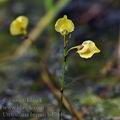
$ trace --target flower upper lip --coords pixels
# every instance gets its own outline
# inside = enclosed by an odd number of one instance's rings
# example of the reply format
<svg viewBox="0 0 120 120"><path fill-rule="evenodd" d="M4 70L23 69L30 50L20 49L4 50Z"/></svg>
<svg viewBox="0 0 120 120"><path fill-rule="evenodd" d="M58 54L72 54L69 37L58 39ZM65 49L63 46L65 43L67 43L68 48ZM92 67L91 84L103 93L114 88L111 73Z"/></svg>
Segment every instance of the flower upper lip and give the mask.
<svg viewBox="0 0 120 120"><path fill-rule="evenodd" d="M63 17L58 19L55 25L55 29L56 31L61 33L61 35L66 35L73 31L74 31L74 25L72 21L73 20L68 19L67 16L68 15L64 15Z"/></svg>

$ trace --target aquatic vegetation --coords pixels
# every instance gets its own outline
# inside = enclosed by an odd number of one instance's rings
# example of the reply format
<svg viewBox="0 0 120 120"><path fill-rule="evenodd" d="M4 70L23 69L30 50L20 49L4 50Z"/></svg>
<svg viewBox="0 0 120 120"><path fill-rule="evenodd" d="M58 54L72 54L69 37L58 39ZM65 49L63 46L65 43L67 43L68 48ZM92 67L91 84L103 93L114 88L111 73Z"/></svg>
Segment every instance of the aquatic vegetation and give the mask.
<svg viewBox="0 0 120 120"><path fill-rule="evenodd" d="M88 40L84 41L81 45L70 47L72 48L68 48L67 45L69 43L69 39L68 41L67 38L68 34L74 31L74 24L71 20L67 18L67 15L64 15L63 18L59 18L56 23L55 25L55 29L58 33L59 31L62 36L63 36L64 40L64 59L62 72L61 83L61 90L60 88L61 94L61 99L60 103L61 101L60 108L60 120L61 120L62 116L62 106L63 98L64 90L64 86L65 70L67 63L67 57L69 57L69 52L73 50L76 50L75 54L76 53L77 53L81 56L80 57L84 58L88 59L86 58L91 58L95 53L99 53L100 51L96 46L94 42L90 40Z"/></svg>

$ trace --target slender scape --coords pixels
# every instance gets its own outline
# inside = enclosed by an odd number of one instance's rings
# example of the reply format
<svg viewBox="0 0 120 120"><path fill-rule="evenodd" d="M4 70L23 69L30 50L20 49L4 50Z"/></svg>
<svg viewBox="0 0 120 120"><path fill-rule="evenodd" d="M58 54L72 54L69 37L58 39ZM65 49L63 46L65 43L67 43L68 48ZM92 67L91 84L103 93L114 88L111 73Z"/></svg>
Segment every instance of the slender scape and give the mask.
<svg viewBox="0 0 120 120"><path fill-rule="evenodd" d="M64 35L64 59L62 68L62 72L61 83L61 87L60 91L61 93L60 106L60 116L59 120L62 120L62 109L63 105L62 107L63 103L64 90L64 86L65 72L66 65L67 61L66 56L67 51L66 53L67 49L67 42L66 35Z"/></svg>

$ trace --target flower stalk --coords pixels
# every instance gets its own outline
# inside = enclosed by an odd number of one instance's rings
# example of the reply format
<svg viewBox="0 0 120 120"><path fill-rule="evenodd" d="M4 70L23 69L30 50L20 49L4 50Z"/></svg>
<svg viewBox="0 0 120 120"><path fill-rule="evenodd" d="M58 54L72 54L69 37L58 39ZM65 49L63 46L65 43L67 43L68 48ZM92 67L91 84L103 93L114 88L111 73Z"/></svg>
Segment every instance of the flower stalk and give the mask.
<svg viewBox="0 0 120 120"><path fill-rule="evenodd" d="M63 102L64 88L65 72L65 71L67 63L66 55L67 51L67 42L68 44L67 40L67 36L65 34L64 37L64 59L62 69L62 75L60 83L61 81L61 87L60 91L61 93L60 106L60 113L59 120L62 120L62 114Z"/></svg>

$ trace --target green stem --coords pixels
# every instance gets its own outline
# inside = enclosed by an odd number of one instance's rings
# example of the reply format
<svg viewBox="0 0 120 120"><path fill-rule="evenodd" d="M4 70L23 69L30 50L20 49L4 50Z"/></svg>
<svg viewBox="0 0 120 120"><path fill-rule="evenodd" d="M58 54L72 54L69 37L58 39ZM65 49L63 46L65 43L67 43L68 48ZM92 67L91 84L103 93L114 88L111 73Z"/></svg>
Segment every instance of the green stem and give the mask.
<svg viewBox="0 0 120 120"><path fill-rule="evenodd" d="M68 55L71 50L78 49L78 47L81 45L77 45L79 46L72 47L69 49L67 51L66 55Z"/></svg>
<svg viewBox="0 0 120 120"><path fill-rule="evenodd" d="M66 43L67 40L65 35L64 37L64 60L62 68L62 72L61 83L61 87L60 91L61 93L60 106L60 115L59 120L62 120L62 110L63 106L61 105L63 105L63 101L64 89L64 84L65 74L65 70L67 62L65 58L66 56L67 47L66 49L67 41Z"/></svg>
<svg viewBox="0 0 120 120"><path fill-rule="evenodd" d="M65 54L65 59L67 59L69 55L70 52L76 49L75 53L76 52L78 51L76 50L79 50L83 48L83 46L82 45L78 45L73 47L72 47L67 50Z"/></svg>

